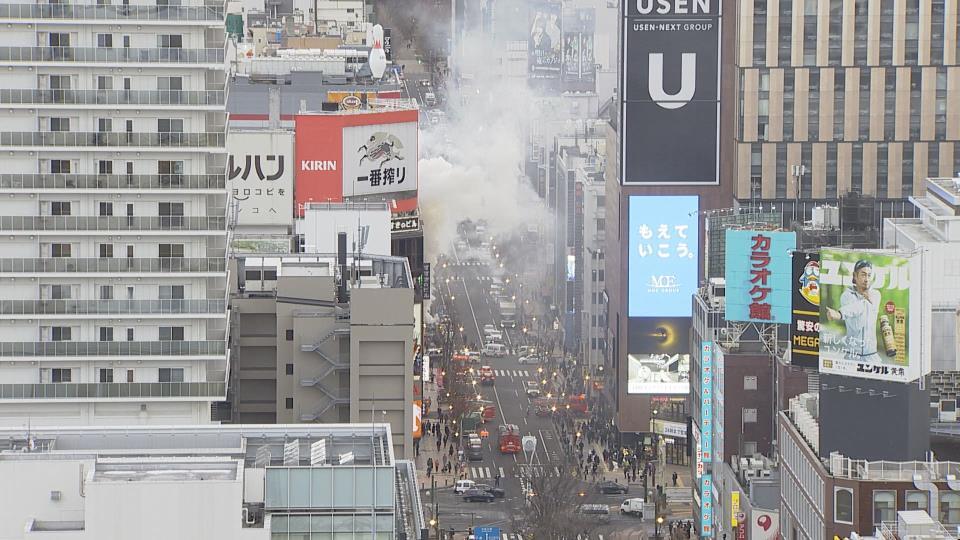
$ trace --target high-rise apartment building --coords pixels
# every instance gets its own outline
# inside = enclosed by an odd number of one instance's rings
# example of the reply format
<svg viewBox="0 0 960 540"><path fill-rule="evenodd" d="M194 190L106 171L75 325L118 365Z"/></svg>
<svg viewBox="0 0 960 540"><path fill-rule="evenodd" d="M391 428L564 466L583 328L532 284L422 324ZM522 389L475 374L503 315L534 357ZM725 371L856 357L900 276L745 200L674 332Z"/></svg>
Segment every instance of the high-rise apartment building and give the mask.
<svg viewBox="0 0 960 540"><path fill-rule="evenodd" d="M738 3L738 34L736 56L738 101L736 198L742 203L762 201L790 211L797 197L808 201L803 207L807 220L813 204L853 192L913 209L902 199L923 194L925 177L950 176L960 168L960 110L947 104L960 102L960 79L957 2L949 0L746 0Z"/></svg>
<svg viewBox="0 0 960 540"><path fill-rule="evenodd" d="M223 4L201 0L100 1L0 4L0 117L0 194L0 425L55 424L205 423L211 421L211 403L225 399L227 375L226 273L227 197L224 183L225 95Z"/></svg>

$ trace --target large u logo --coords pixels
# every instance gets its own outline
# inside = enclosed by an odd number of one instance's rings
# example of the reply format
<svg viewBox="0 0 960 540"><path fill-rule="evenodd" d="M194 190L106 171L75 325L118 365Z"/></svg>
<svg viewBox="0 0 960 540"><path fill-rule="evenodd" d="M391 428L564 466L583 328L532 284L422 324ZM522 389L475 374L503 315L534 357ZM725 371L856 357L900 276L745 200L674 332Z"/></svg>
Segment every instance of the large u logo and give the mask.
<svg viewBox="0 0 960 540"><path fill-rule="evenodd" d="M663 53L649 53L649 71L648 83L650 96L658 105L666 109L678 109L690 102L694 95L696 87L696 53L682 53L681 68L681 88L674 94L667 94L663 88Z"/></svg>

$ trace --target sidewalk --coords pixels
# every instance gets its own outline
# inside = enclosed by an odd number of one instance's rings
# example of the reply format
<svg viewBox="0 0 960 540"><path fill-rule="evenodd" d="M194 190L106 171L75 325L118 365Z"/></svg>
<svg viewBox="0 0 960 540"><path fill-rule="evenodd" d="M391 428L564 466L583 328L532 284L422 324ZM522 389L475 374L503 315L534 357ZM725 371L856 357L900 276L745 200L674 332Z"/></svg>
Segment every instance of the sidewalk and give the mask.
<svg viewBox="0 0 960 540"><path fill-rule="evenodd" d="M437 385L433 382L424 384L424 400L429 399L432 404L430 414L423 416L424 432L420 442L420 454L414 458L417 474L417 481L422 489L429 489L432 485L432 478L425 473L428 460L432 458L434 463L439 462L442 470L444 456L448 456L449 461L448 447L453 443L453 435L448 441L448 445L442 447L438 452L436 446L437 438L426 429L428 424L435 424L438 420L437 409ZM455 473L434 472L431 476L436 476L437 488L446 487L453 487L456 477ZM452 460L456 463L457 455L455 450ZM446 423L441 425L441 439L442 437L442 428Z"/></svg>

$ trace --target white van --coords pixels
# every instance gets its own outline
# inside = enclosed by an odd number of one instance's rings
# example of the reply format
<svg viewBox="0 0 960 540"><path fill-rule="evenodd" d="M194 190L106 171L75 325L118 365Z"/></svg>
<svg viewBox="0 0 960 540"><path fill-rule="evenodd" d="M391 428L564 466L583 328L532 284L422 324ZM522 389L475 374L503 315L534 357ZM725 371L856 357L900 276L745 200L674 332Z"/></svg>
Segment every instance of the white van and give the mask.
<svg viewBox="0 0 960 540"><path fill-rule="evenodd" d="M482 356L493 357L502 357L506 356L507 352L506 348L503 344L499 343L487 342L481 352Z"/></svg>
<svg viewBox="0 0 960 540"><path fill-rule="evenodd" d="M503 339L503 335L501 331L495 330L485 332L485 341L493 342L498 343L502 343Z"/></svg>
<svg viewBox="0 0 960 540"><path fill-rule="evenodd" d="M644 498L631 498L623 501L620 507L620 513L622 514L635 515L642 519L643 517Z"/></svg>
<svg viewBox="0 0 960 540"><path fill-rule="evenodd" d="M465 479L461 480L457 480L454 489L454 494L461 494L473 488L475 484L474 480Z"/></svg>

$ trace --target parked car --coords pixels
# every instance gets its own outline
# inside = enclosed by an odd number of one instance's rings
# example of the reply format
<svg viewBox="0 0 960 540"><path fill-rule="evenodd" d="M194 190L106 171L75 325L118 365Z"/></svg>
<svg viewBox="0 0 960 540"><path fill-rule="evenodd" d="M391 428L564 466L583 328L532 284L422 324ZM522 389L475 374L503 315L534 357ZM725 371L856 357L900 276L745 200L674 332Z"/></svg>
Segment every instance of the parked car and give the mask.
<svg viewBox="0 0 960 540"><path fill-rule="evenodd" d="M474 487L475 483L474 480L464 479L462 480L457 480L454 489L454 493L461 494L466 492Z"/></svg>
<svg viewBox="0 0 960 540"><path fill-rule="evenodd" d="M494 502L495 496L487 491L476 489L471 489L462 494L464 501L471 502Z"/></svg>
<svg viewBox="0 0 960 540"><path fill-rule="evenodd" d="M626 485L622 485L615 481L605 481L597 485L597 489L600 493L607 494L624 494L628 493L628 488Z"/></svg>
<svg viewBox="0 0 960 540"><path fill-rule="evenodd" d="M623 514L634 515L642 519L643 517L643 509L645 501L641 498L631 498L623 501L620 507L620 513Z"/></svg>
<svg viewBox="0 0 960 540"><path fill-rule="evenodd" d="M609 522L609 506L604 504L584 504L577 507L576 512L586 518L592 519L604 523Z"/></svg>

